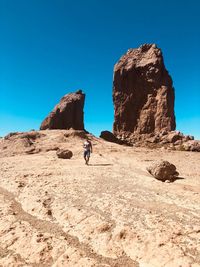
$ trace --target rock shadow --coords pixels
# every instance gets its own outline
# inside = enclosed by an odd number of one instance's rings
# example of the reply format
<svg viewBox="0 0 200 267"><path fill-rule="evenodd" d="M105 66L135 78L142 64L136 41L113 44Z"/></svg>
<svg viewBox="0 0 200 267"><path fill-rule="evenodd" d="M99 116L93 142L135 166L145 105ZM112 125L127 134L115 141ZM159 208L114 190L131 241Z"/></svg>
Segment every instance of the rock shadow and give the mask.
<svg viewBox="0 0 200 267"><path fill-rule="evenodd" d="M183 177L172 177L174 178L170 178L170 180L162 180L164 181L160 180L161 181L164 183L169 182L167 183L172 183L176 181L177 180L182 180L186 178ZM159 180L159 179L158 178L158 180Z"/></svg>
<svg viewBox="0 0 200 267"><path fill-rule="evenodd" d="M173 177L175 178L171 179L171 182L173 182L177 180L182 180L186 178L183 177Z"/></svg>

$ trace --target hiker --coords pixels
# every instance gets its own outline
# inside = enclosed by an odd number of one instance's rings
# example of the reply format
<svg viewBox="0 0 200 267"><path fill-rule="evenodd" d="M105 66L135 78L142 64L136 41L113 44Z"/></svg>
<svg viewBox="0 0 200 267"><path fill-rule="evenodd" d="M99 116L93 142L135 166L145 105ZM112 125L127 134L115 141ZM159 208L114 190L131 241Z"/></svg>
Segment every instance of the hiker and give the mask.
<svg viewBox="0 0 200 267"><path fill-rule="evenodd" d="M86 139L86 140L83 145L84 150L84 154L85 164L89 165L88 164L90 156L90 153L92 153L92 145L90 141L88 140L90 139Z"/></svg>

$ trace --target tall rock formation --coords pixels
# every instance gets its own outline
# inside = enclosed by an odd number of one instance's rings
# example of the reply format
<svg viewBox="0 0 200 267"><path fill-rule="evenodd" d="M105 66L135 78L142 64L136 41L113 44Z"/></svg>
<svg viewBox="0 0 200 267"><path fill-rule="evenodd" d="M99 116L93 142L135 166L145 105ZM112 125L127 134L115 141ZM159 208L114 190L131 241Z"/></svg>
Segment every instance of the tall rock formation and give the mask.
<svg viewBox="0 0 200 267"><path fill-rule="evenodd" d="M130 135L134 138L139 139L145 136L151 136L162 131L170 131L174 130L176 126L175 122L174 107L174 90L172 80L165 67L161 50L154 44L145 44L136 49L129 49L126 54L121 57L114 67L113 95L114 109L115 110L114 117L113 133L120 138L125 138Z"/></svg>
<svg viewBox="0 0 200 267"><path fill-rule="evenodd" d="M40 127L41 130L50 129L68 129L72 128L76 130L84 130L84 112L83 112L85 97L85 93L84 95L80 89L79 91L65 95L61 100L55 107L51 113L45 118Z"/></svg>

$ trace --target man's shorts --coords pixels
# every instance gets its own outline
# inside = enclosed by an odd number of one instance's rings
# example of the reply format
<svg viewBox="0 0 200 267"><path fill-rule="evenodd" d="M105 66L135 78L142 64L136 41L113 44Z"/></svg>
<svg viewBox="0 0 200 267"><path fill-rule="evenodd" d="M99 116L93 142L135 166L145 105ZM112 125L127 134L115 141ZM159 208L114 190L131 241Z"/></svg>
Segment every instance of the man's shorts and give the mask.
<svg viewBox="0 0 200 267"><path fill-rule="evenodd" d="M84 158L88 157L89 159L90 155L90 150L86 150L85 152L84 150Z"/></svg>

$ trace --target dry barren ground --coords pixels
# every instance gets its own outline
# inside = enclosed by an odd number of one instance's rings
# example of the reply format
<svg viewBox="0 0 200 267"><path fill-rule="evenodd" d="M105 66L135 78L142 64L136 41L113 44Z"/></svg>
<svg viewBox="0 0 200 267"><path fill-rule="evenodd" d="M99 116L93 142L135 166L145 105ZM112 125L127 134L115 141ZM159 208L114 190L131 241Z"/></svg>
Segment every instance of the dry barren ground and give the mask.
<svg viewBox="0 0 200 267"><path fill-rule="evenodd" d="M74 156L70 160L58 159L55 151L42 152L34 154L3 155L0 159L0 266L11 267L39 266L44 267L48 266L57 267L67 266L88 267L105 267L109 266L122 267L200 267L200 153L157 150L122 146L106 142L100 139L92 138L93 152L89 166L85 166L82 156L82 139L77 137L70 137L61 145L73 151ZM181 177L172 183L163 183L153 178L146 170L151 163L160 159L165 159L176 165ZM45 138L55 143L61 131L53 131Z"/></svg>

